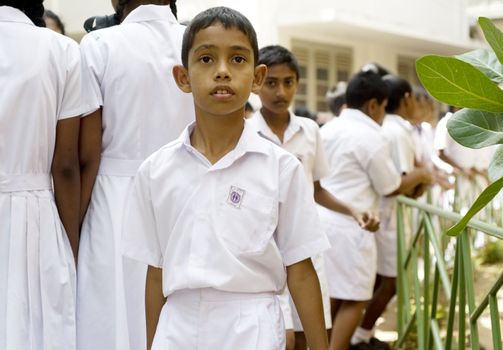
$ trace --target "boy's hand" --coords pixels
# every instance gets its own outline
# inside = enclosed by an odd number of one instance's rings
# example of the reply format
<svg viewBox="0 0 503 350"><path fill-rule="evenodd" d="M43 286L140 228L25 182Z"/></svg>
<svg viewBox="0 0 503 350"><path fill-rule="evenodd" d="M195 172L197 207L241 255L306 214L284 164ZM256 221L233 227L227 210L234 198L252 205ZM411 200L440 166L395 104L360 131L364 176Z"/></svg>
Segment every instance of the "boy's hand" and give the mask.
<svg viewBox="0 0 503 350"><path fill-rule="evenodd" d="M380 223L379 216L374 213L370 211L362 212L358 212L354 210L351 210L353 218L358 222L358 223L361 228L371 232L375 232L379 229Z"/></svg>

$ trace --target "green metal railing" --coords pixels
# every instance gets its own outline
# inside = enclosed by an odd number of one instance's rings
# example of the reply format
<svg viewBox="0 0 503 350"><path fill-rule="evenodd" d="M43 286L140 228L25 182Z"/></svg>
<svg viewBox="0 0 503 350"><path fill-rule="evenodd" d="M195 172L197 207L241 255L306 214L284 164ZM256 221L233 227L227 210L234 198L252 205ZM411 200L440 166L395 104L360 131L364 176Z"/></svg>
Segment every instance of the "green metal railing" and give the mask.
<svg viewBox="0 0 503 350"><path fill-rule="evenodd" d="M437 207L400 196L397 199L398 261L397 292L398 313L397 318L398 338L396 348L402 347L408 338L415 332L417 349L458 350L469 349L476 350L480 349L478 326L479 318L488 307L490 311L493 350L502 350L499 313L496 294L503 284L503 271L486 296L476 306L470 234L473 229L500 240L503 240L503 229L477 220L470 221L469 225L460 235L449 240L443 239L444 231L441 223L454 223L461 219L461 215L443 210ZM405 222L412 223L411 216L413 210L418 216L414 230ZM454 335L457 329L457 344Z"/></svg>

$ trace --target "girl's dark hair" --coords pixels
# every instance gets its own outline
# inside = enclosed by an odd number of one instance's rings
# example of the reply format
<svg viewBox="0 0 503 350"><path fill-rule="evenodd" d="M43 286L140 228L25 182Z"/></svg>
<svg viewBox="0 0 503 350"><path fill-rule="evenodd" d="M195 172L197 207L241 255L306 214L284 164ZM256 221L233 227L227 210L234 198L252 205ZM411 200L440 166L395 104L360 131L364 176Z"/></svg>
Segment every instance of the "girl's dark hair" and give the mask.
<svg viewBox="0 0 503 350"><path fill-rule="evenodd" d="M368 101L375 98L380 105L388 96L388 89L386 84L378 73L368 70L370 71L363 71L356 74L349 82L346 91L346 103L349 108L360 109Z"/></svg>
<svg viewBox="0 0 503 350"><path fill-rule="evenodd" d="M389 74L383 77L384 81L388 87L389 96L388 101L386 108L386 113L394 113L399 108L401 100L404 98L407 93L412 94L412 88L409 82L406 80L397 76Z"/></svg>
<svg viewBox="0 0 503 350"><path fill-rule="evenodd" d="M44 11L43 0L0 0L0 6L5 5L3 6L8 6L16 8L24 12L27 17L36 25L40 27L45 27L45 22L43 18L45 10Z"/></svg>
<svg viewBox="0 0 503 350"><path fill-rule="evenodd" d="M44 17L44 18L48 18L53 20L57 25L60 28L61 34L65 35L65 27L63 23L59 17L55 13L50 10L45 10Z"/></svg>
<svg viewBox="0 0 503 350"><path fill-rule="evenodd" d="M188 68L188 54L193 45L195 37L198 32L215 24L221 24L225 29L236 28L247 36L253 51L254 59L254 65L258 65L258 46L256 33L251 23L244 15L237 11L226 7L213 7L198 14L189 24L186 29L183 37L181 58L185 68Z"/></svg>
<svg viewBox="0 0 503 350"><path fill-rule="evenodd" d="M259 51L259 59L258 64L263 64L270 67L281 64L286 64L295 74L298 82L300 75L300 67L298 62L296 58L293 53L284 47L277 45L271 45L263 47Z"/></svg>

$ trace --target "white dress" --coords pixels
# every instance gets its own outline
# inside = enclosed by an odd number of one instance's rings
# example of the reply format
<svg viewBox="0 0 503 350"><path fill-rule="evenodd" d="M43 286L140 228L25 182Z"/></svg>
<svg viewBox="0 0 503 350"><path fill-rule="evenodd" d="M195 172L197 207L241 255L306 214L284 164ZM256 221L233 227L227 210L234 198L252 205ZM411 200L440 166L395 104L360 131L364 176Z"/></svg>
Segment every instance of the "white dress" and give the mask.
<svg viewBox="0 0 503 350"><path fill-rule="evenodd" d="M59 217L54 198L50 173L58 120L83 114L80 98L81 94L80 56L77 44L69 39L44 28L38 28L20 11L11 7L0 6L0 153L0 350L76 350L75 319L75 303L76 281L74 260L68 238Z"/></svg>
<svg viewBox="0 0 503 350"><path fill-rule="evenodd" d="M132 180L140 163L153 152L178 136L186 125L194 119L192 95L182 93L176 85L171 73L173 65L181 63L180 53L184 27L177 23L168 6L144 5L132 11L121 25L93 32L84 37L81 43L86 99L90 106L103 106L102 122L103 130L102 159L89 207L82 228L78 272L78 350L142 350L145 346L145 326L144 293L146 266L128 258L122 258L120 244L124 203Z"/></svg>

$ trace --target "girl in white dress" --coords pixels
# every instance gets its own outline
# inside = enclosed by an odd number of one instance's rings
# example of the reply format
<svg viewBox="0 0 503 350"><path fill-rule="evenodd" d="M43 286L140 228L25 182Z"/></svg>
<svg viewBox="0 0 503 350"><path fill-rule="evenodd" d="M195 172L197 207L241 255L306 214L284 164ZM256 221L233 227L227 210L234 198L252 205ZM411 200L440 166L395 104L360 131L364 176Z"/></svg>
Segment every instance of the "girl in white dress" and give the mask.
<svg viewBox="0 0 503 350"><path fill-rule="evenodd" d="M72 40L45 28L37 28L44 25L42 0L0 0L0 212L0 350L76 350L75 300L76 296L75 261L78 249L79 207L80 187L78 153L79 116L84 112L81 102L81 69L78 45Z"/></svg>

